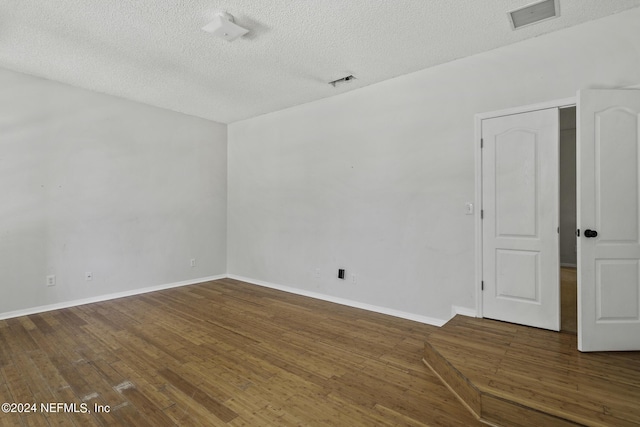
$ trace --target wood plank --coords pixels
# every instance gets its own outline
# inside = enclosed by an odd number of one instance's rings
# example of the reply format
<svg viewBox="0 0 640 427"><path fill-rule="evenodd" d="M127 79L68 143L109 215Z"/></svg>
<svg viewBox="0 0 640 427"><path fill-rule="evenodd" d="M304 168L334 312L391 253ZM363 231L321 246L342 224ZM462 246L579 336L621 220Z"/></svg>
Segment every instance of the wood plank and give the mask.
<svg viewBox="0 0 640 427"><path fill-rule="evenodd" d="M527 407L518 405L503 399L498 398L487 394L483 394L482 399L483 413L483 417L491 422L502 426L517 427L545 426L562 427L574 427L580 425L565 419L560 418L538 411L532 410Z"/></svg>
<svg viewBox="0 0 640 427"><path fill-rule="evenodd" d="M139 415L135 416L135 421L138 422L142 419L144 419L145 424L151 426L158 426L171 425L172 423L171 419L155 404L135 387L123 389L122 393L127 399L136 409Z"/></svg>
<svg viewBox="0 0 640 427"><path fill-rule="evenodd" d="M226 423L232 420L239 415L220 402L201 390L197 387L185 380L179 375L169 369L164 369L158 372L171 383L170 384L201 405L216 417Z"/></svg>
<svg viewBox="0 0 640 427"><path fill-rule="evenodd" d="M449 387L456 396L471 412L475 417L479 418L482 412L480 391L458 370L453 366L434 348L427 342L425 346L424 360L425 364L436 374L441 381Z"/></svg>
<svg viewBox="0 0 640 427"><path fill-rule="evenodd" d="M29 318L43 334L50 334L54 332L54 330L51 326L42 315L38 314L34 315L29 316Z"/></svg>

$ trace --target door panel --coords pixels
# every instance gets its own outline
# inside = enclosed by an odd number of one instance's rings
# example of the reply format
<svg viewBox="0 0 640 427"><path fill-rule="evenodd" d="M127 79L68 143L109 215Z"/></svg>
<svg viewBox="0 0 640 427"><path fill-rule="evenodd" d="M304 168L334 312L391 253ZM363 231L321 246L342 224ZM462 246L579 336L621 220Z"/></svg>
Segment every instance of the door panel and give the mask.
<svg viewBox="0 0 640 427"><path fill-rule="evenodd" d="M586 90L578 93L578 224L582 232L578 242L578 346L581 351L640 350L640 170L639 166L640 138L638 129L640 125L640 90ZM598 232L597 236L589 238L583 233L587 228Z"/></svg>
<svg viewBox="0 0 640 427"><path fill-rule="evenodd" d="M601 112L595 113L596 136L595 140L596 192L596 223L601 237L599 243L621 243L625 242L638 243L638 148L636 134L638 123L637 114L625 108L609 108ZM606 142L615 140L614 144Z"/></svg>
<svg viewBox="0 0 640 427"><path fill-rule="evenodd" d="M559 259L558 236L558 158L559 123L558 109L554 108L482 120L483 149L482 153L483 193L483 313L485 317L549 329L559 330Z"/></svg>
<svg viewBox="0 0 640 427"><path fill-rule="evenodd" d="M637 320L640 314L640 305L638 301L638 285L640 277L638 271L639 265L638 260L596 260L596 306L597 310L596 317L599 322L626 320Z"/></svg>
<svg viewBox="0 0 640 427"><path fill-rule="evenodd" d="M496 252L496 294L498 298L518 300L537 303L540 303L539 296L539 287L540 253L537 251L507 250L499 249Z"/></svg>
<svg viewBox="0 0 640 427"><path fill-rule="evenodd" d="M537 217L536 213L537 195L537 182L533 178L537 169L537 134L528 130L517 129L495 136L496 198L496 217L497 235L501 237L537 237Z"/></svg>

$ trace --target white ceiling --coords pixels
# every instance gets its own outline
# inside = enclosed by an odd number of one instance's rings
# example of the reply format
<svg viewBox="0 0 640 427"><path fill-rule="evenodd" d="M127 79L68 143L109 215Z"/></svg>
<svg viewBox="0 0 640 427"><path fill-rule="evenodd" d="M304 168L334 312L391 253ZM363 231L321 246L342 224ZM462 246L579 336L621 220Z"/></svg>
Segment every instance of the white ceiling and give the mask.
<svg viewBox="0 0 640 427"><path fill-rule="evenodd" d="M0 67L27 73L221 122L228 123L326 97L436 65L640 6L640 0L560 0L560 17L539 24L512 31L506 13L533 0L235 0L231 1L205 0L0 0ZM221 9L235 15L236 23L250 29L249 35L230 43L200 30ZM327 82L353 73L357 79L348 84L333 89Z"/></svg>

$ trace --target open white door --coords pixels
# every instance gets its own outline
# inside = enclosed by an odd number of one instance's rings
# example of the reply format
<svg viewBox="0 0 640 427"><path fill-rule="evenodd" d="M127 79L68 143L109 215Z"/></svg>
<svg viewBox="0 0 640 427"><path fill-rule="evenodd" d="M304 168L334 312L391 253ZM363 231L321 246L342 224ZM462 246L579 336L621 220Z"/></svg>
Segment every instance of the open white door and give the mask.
<svg viewBox="0 0 640 427"><path fill-rule="evenodd" d="M483 147L482 151L483 267L483 288L482 297L484 317L559 331L560 326L559 245L558 236L559 214L558 197L559 117L557 107L541 110L486 119L482 121Z"/></svg>
<svg viewBox="0 0 640 427"><path fill-rule="evenodd" d="M586 90L578 92L578 135L577 156L578 226L580 233L578 245L578 349L584 351L640 350L640 134L640 90Z"/></svg>

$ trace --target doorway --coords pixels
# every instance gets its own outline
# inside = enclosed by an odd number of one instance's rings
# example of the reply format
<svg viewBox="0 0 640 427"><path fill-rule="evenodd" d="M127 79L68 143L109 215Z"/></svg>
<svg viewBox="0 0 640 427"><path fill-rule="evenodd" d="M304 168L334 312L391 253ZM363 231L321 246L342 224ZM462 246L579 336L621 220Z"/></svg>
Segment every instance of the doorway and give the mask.
<svg viewBox="0 0 640 427"><path fill-rule="evenodd" d="M564 104L513 114L499 114L482 120L482 148L483 266L483 317L577 334L577 225L576 136L576 106Z"/></svg>
<svg viewBox="0 0 640 427"><path fill-rule="evenodd" d="M482 193L482 243L483 265L482 293L483 317L547 329L560 331L559 210L559 107L550 107L514 114L499 115L482 120Z"/></svg>
<svg viewBox="0 0 640 427"><path fill-rule="evenodd" d="M561 331L560 277L564 268L568 302L577 296L577 338L579 351L640 351L640 131L640 89L584 89L577 92L577 97L476 115L476 203L480 208L475 215L476 231L477 316ZM574 243L576 281L572 280L572 261L564 258L565 267L561 267L560 250L560 113L569 118L576 117L577 126L564 125L564 135L576 135L575 142L566 147L575 148L576 190L564 194L563 201L575 200L576 227L566 221L573 221L573 213L564 216L563 230L578 235L569 237ZM572 302L565 307L566 330L571 329ZM571 257L571 243L564 243L565 255ZM576 105L576 110L560 111Z"/></svg>
<svg viewBox="0 0 640 427"><path fill-rule="evenodd" d="M577 207L576 201L577 197L576 182L576 107L559 108L559 126L560 130L559 143L559 212L560 234L559 238L560 248L560 269L561 331L577 334L577 246L576 235L577 223L576 219Z"/></svg>

